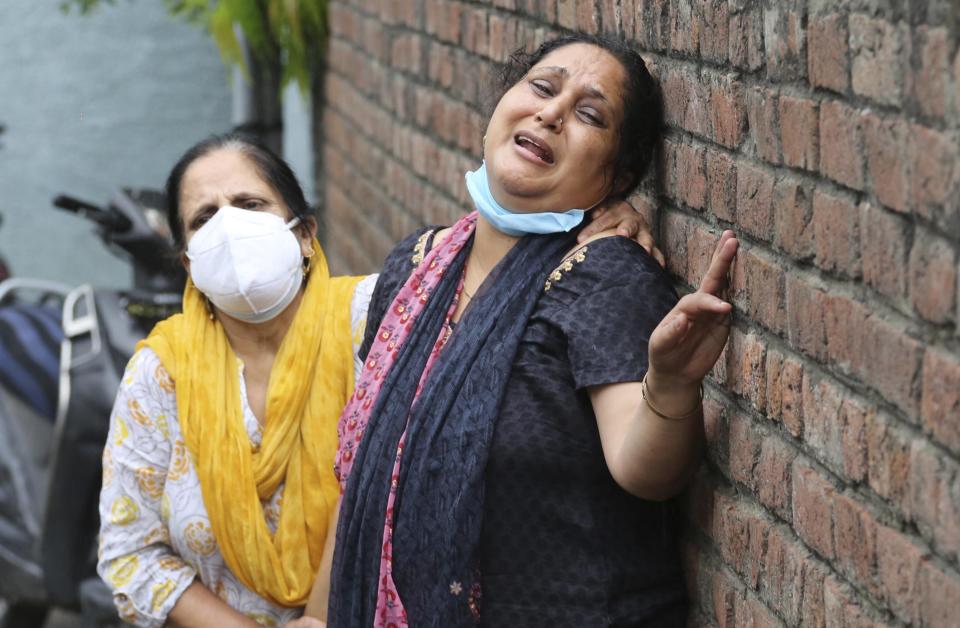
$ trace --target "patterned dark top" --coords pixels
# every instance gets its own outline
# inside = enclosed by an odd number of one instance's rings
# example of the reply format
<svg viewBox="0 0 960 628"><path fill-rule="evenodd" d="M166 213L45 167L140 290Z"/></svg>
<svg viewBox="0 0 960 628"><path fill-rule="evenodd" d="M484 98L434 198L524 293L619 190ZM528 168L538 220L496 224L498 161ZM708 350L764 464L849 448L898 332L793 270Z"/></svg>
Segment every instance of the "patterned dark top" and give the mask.
<svg viewBox="0 0 960 628"><path fill-rule="evenodd" d="M480 565L482 588L480 611L482 626L519 628L537 626L581 628L685 625L686 605L677 538L679 523L675 504L646 501L632 496L617 485L607 469L587 386L641 380L647 368L647 341L655 326L678 300L666 273L638 244L625 238L612 237L593 241L572 255L550 276L519 347L496 426L485 479L486 491ZM359 354L364 358L384 312L432 239L425 228L402 241L388 257L371 301L366 337Z"/></svg>

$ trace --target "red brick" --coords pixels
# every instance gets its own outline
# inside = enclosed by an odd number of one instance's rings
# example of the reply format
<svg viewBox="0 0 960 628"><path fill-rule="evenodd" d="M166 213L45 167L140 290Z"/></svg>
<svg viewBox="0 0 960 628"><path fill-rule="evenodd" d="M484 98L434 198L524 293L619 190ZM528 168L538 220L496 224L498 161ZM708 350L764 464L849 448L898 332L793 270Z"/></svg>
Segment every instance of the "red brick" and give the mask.
<svg viewBox="0 0 960 628"><path fill-rule="evenodd" d="M731 391L750 400L751 404L760 409L764 408L765 398L765 384L764 380L765 370L764 362L765 356L765 346L761 339L754 333L744 334L734 328L731 332L724 358L726 366L726 383Z"/></svg>
<svg viewBox="0 0 960 628"><path fill-rule="evenodd" d="M777 109L778 105L776 91L760 87L754 87L747 92L747 105L748 127L757 153L760 158L772 164L780 164L780 140L778 130Z"/></svg>
<svg viewBox="0 0 960 628"><path fill-rule="evenodd" d="M725 406L712 398L705 398L703 405L704 427L708 458L721 467L727 467L728 451L728 424L725 418Z"/></svg>
<svg viewBox="0 0 960 628"><path fill-rule="evenodd" d="M844 277L859 277L860 271L859 213L855 200L847 195L834 195L817 188L813 197L813 219L815 250L815 263L823 270L835 272Z"/></svg>
<svg viewBox="0 0 960 628"><path fill-rule="evenodd" d="M883 600L900 620L909 623L917 619L919 614L918 607L922 585L921 572L923 564L927 557L927 552L917 545L908 537L898 531L886 526L877 526L876 544L879 549L877 555L878 580Z"/></svg>
<svg viewBox="0 0 960 628"><path fill-rule="evenodd" d="M782 421L790 434L795 437L801 437L803 430L803 368L800 362L789 356L784 356L778 351L768 348L766 363L766 381L767 415L772 419Z"/></svg>
<svg viewBox="0 0 960 628"><path fill-rule="evenodd" d="M862 114L867 166L873 190L880 202L887 206L902 212L908 211L908 190L909 182L907 170L907 155L908 127L901 117L882 118L871 112L867 111Z"/></svg>
<svg viewBox="0 0 960 628"><path fill-rule="evenodd" d="M705 161L709 199L709 207L711 211L717 218L730 222L735 221L736 197L736 168L735 163L728 153L707 149Z"/></svg>
<svg viewBox="0 0 960 628"><path fill-rule="evenodd" d="M661 81L665 111L665 118L667 123L706 138L710 138L710 118L708 114L708 102L707 89L697 74L687 67L664 70L661 76Z"/></svg>
<svg viewBox="0 0 960 628"><path fill-rule="evenodd" d="M930 347L925 352L923 364L923 380L921 414L925 430L954 452L960 452L960 360L956 355L941 349Z"/></svg>
<svg viewBox="0 0 960 628"><path fill-rule="evenodd" d="M460 37L460 26L463 7L461 3L448 0L425 0L426 31L428 34L435 35L440 39L447 42L456 44Z"/></svg>
<svg viewBox="0 0 960 628"><path fill-rule="evenodd" d="M440 86L449 88L453 84L454 72L454 67L453 56L450 52L450 48L431 41L429 54L428 77L431 82L439 84Z"/></svg>
<svg viewBox="0 0 960 628"><path fill-rule="evenodd" d="M719 573L713 580L712 603L714 614L713 618L718 628L736 628L737 624L736 608L738 600L742 594L741 587L736 581L725 574Z"/></svg>
<svg viewBox="0 0 960 628"><path fill-rule="evenodd" d="M764 47L767 77L776 80L794 80L806 77L806 65L805 52L806 38L803 9L790 3L765 4L763 20L764 26Z"/></svg>
<svg viewBox="0 0 960 628"><path fill-rule="evenodd" d="M867 319L863 327L862 369L858 369L865 382L875 388L882 396L902 409L910 420L916 422L919 418L919 392L918 372L920 368L922 344L908 336L900 327L873 316Z"/></svg>
<svg viewBox="0 0 960 628"><path fill-rule="evenodd" d="M731 2L730 7L728 56L732 65L738 68L750 71L756 70L762 67L764 62L763 45L763 14L762 7L754 3L746 2Z"/></svg>
<svg viewBox="0 0 960 628"><path fill-rule="evenodd" d="M709 104L704 102L702 106L707 107L710 121L711 134L710 139L728 148L736 148L740 146L746 133L746 114L744 105L743 86L735 74L726 74L712 79L709 83Z"/></svg>
<svg viewBox="0 0 960 628"><path fill-rule="evenodd" d="M893 24L881 18L874 18L861 14L852 14L849 19L851 53L852 59L852 84L854 92L888 105L899 106L903 101L904 76L909 50L909 31L907 26L901 23Z"/></svg>
<svg viewBox="0 0 960 628"><path fill-rule="evenodd" d="M422 65L424 42L419 35L405 35L395 36L392 42L391 51L391 66L397 69L415 74L419 74L422 70Z"/></svg>
<svg viewBox="0 0 960 628"><path fill-rule="evenodd" d="M687 244L690 227L690 219L683 215L672 211L668 211L664 214L662 227L663 239L663 250L667 263L667 269L676 276L687 277Z"/></svg>
<svg viewBox="0 0 960 628"><path fill-rule="evenodd" d="M756 466L760 450L760 437L748 415L736 412L730 416L729 431L729 451L728 455L729 463L729 472L732 479L743 484L753 490L754 486L754 467Z"/></svg>
<svg viewBox="0 0 960 628"><path fill-rule="evenodd" d="M773 522L765 514L760 514L753 509L752 514L748 521L749 549L748 555L745 559L743 567L743 577L748 587L755 590L759 587L764 572L764 555L766 551L767 538Z"/></svg>
<svg viewBox="0 0 960 628"><path fill-rule="evenodd" d="M679 195L677 199L693 209L702 209L706 208L707 188L707 180L705 168L705 148L686 144L676 144L674 167L674 193Z"/></svg>
<svg viewBox="0 0 960 628"><path fill-rule="evenodd" d="M838 101L824 101L820 107L819 129L820 133L820 172L831 179L858 190L863 190L863 160L861 148L861 135L859 115L855 110Z"/></svg>
<svg viewBox="0 0 960 628"><path fill-rule="evenodd" d="M837 495L834 500L834 544L837 554L837 562L844 573L869 589L875 589L874 579L876 571L877 548L876 539L876 522L874 518L857 499L848 495Z"/></svg>
<svg viewBox="0 0 960 628"><path fill-rule="evenodd" d="M916 229L914 237L914 242L909 259L909 278L908 283L911 302L921 317L935 323L946 323L953 317L955 310L957 275L957 258L953 246L946 240L938 237L922 229Z"/></svg>
<svg viewBox="0 0 960 628"><path fill-rule="evenodd" d="M596 11L596 6L594 1L586 2L580 0L577 4L577 30L590 34L595 34L599 33L600 27L599 15Z"/></svg>
<svg viewBox="0 0 960 628"><path fill-rule="evenodd" d="M839 367L840 371L846 374L865 373L863 338L863 330L872 310L850 297L838 291L823 297L822 302L827 356L830 364Z"/></svg>
<svg viewBox="0 0 960 628"><path fill-rule="evenodd" d="M775 230L774 243L797 261L804 261L812 258L814 254L814 235L812 215L812 193L795 178L789 176L778 179L775 185L773 201Z"/></svg>
<svg viewBox="0 0 960 628"><path fill-rule="evenodd" d="M738 251L730 276L730 285L732 301L736 306L744 310L749 317L777 333L783 333L786 329L785 277L782 267L777 263L759 256L754 251L741 247Z"/></svg>
<svg viewBox="0 0 960 628"><path fill-rule="evenodd" d="M514 18L509 18L494 14L489 16L489 55L492 60L499 63L505 63L518 48L522 42L518 40L518 21Z"/></svg>
<svg viewBox="0 0 960 628"><path fill-rule="evenodd" d="M714 529L713 536L720 554L724 562L738 573L745 572L744 565L749 559L749 518L744 507L729 495L718 494L715 499Z"/></svg>
<svg viewBox="0 0 960 628"><path fill-rule="evenodd" d="M767 535L767 544L764 560L765 571L764 576L760 581L760 595L785 621L789 625L799 625L803 619L804 577L806 573L812 571L809 567L810 561L805 550L794 538L781 527L773 527Z"/></svg>
<svg viewBox="0 0 960 628"><path fill-rule="evenodd" d="M867 417L866 433L868 461L868 484L877 494L893 503L897 508L904 512L909 512L909 500L908 479L911 473L910 464L911 439L905 430L886 414L878 413Z"/></svg>
<svg viewBox="0 0 960 628"><path fill-rule="evenodd" d="M773 231L773 189L775 181L774 175L769 171L741 161L737 167L737 220L739 227L748 233L758 238L768 241L772 239Z"/></svg>
<svg viewBox="0 0 960 628"><path fill-rule="evenodd" d="M467 50L482 56L487 56L489 51L489 29L488 14L486 10L478 8L469 10L465 10L465 19L461 42L462 46Z"/></svg>
<svg viewBox="0 0 960 628"><path fill-rule="evenodd" d="M755 491L760 502L765 506L773 511L776 515L789 522L792 518L792 502L791 498L792 476L792 464L797 454L793 448L783 442L779 437L771 436L763 439L760 450L755 472Z"/></svg>
<svg viewBox="0 0 960 628"><path fill-rule="evenodd" d="M788 336L791 346L821 361L826 361L826 332L823 311L826 298L825 294L793 274L787 274L786 281Z"/></svg>
<svg viewBox="0 0 960 628"><path fill-rule="evenodd" d="M846 15L834 13L824 15L811 15L809 19L808 32L809 43L808 52L809 74L810 84L815 87L823 87L844 94L849 87L849 77L850 69Z"/></svg>
<svg viewBox="0 0 960 628"><path fill-rule="evenodd" d="M891 299L896 303L900 303L906 292L907 256L909 225L903 218L869 203L863 203L860 209L860 241L862 249L862 268L864 281L879 292Z"/></svg>
<svg viewBox="0 0 960 628"><path fill-rule="evenodd" d="M919 60L919 67L912 78L912 101L922 115L938 118L944 118L946 111L946 84L948 73L948 59L949 49L947 28L919 26L916 31L914 46L918 50Z"/></svg>
<svg viewBox="0 0 960 628"><path fill-rule="evenodd" d="M669 20L669 43L672 51L696 55L699 47L699 34L696 29L699 25L694 20L694 3L690 0L675 0L670 3Z"/></svg>
<svg viewBox="0 0 960 628"><path fill-rule="evenodd" d="M718 238L712 233L702 226L692 226L689 232L687 246L687 274L684 279L692 286L698 286L708 270Z"/></svg>
<svg viewBox="0 0 960 628"><path fill-rule="evenodd" d="M936 549L949 560L955 560L960 550L960 465L924 440L918 439L912 443L910 454L909 490L910 516L926 539L933 539Z"/></svg>
<svg viewBox="0 0 960 628"><path fill-rule="evenodd" d="M825 628L880 628L882 624L871 620L857 599L861 597L852 591L849 586L844 585L835 576L829 576L824 581L824 600Z"/></svg>
<svg viewBox="0 0 960 628"><path fill-rule="evenodd" d="M635 9L631 12L623 10L624 26L626 34L631 32L627 27L628 18L633 21L633 28L634 37L641 48L648 50L662 51L667 47L670 35L669 20L669 12L670 2L666 0L635 0Z"/></svg>
<svg viewBox="0 0 960 628"><path fill-rule="evenodd" d="M752 628L778 628L783 626L783 622L774 614L760 601L755 597L748 593L742 601L737 605L737 626Z"/></svg>
<svg viewBox="0 0 960 628"><path fill-rule="evenodd" d="M808 371L803 380L804 433L803 438L818 459L832 471L843 477L856 481L862 480L866 470L866 449L864 439L864 427L867 409L864 405L845 397L847 392L829 379L816 379Z"/></svg>
<svg viewBox="0 0 960 628"><path fill-rule="evenodd" d="M715 0L708 2L698 2L695 6L695 17L699 39L699 53L701 58L718 63L723 63L728 59L730 18L728 2Z"/></svg>
<svg viewBox="0 0 960 628"><path fill-rule="evenodd" d="M818 163L819 140L818 117L818 107L816 102L805 98L797 98L781 95L779 99L779 116L783 161L785 165L811 170L816 170Z"/></svg>
<svg viewBox="0 0 960 628"><path fill-rule="evenodd" d="M960 599L960 580L954 570L948 571L931 562L925 562L921 568L921 581L922 597L919 605L919 624L925 626L943 626L956 625L957 619L957 604Z"/></svg>
<svg viewBox="0 0 960 628"><path fill-rule="evenodd" d="M910 128L908 147L908 160L911 169L910 188L910 196L914 211L921 215L930 218L933 214L933 208L942 204L946 201L951 188L951 180L960 156L960 148L944 134L924 126L912 124Z"/></svg>
<svg viewBox="0 0 960 628"><path fill-rule="evenodd" d="M577 0L556 0L557 10L557 23L562 27L570 29L577 29Z"/></svg>
<svg viewBox="0 0 960 628"><path fill-rule="evenodd" d="M832 513L835 491L832 485L822 477L820 473L805 463L797 459L793 468L793 518L794 528L808 546L828 560L834 556L832 525Z"/></svg>

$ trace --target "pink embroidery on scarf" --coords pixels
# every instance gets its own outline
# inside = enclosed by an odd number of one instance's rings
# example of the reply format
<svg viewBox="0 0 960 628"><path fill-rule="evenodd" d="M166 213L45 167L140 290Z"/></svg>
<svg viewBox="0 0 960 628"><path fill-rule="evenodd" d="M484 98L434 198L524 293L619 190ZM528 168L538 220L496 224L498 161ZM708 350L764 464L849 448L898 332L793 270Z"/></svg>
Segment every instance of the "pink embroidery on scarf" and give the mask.
<svg viewBox="0 0 960 628"><path fill-rule="evenodd" d="M352 467L355 451L363 436L375 400L381 389L386 374L396 359L398 352L443 274L468 240L475 227L477 215L475 211L457 222L448 237L432 249L409 277L386 312L371 347L354 392L341 415L338 425L339 442L334 468L343 492ZM399 441L392 474L385 519L379 578L380 585L374 628L408 628L407 617L392 577L392 543L393 511L406 431ZM419 396L423 386L442 348L449 337L450 321L457 307L463 284L461 275L455 296L447 312L446 319L432 350L418 384L415 398Z"/></svg>

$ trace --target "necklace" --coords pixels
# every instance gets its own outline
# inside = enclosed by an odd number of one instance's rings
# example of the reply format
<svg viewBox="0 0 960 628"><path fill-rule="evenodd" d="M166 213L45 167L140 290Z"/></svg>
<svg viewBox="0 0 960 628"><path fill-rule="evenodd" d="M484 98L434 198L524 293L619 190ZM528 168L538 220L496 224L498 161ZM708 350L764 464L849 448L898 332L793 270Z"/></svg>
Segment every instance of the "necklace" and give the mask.
<svg viewBox="0 0 960 628"><path fill-rule="evenodd" d="M466 287L467 274L469 273L471 267L471 261L476 263L476 266L485 279L489 274L481 263L478 255L472 249L464 273L464 284L462 291L469 300L473 300L475 294L483 284L483 280L480 281L477 287L471 293Z"/></svg>

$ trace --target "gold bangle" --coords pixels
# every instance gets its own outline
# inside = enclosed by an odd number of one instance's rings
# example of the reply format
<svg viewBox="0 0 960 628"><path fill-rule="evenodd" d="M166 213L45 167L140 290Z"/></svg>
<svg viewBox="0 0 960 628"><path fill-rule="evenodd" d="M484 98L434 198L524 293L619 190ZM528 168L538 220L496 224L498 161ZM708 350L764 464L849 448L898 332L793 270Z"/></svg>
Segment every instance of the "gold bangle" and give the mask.
<svg viewBox="0 0 960 628"><path fill-rule="evenodd" d="M650 399L645 374L641 383L641 395L648 408L660 418L673 421L684 420L694 416L700 411L703 398L703 388L701 382L698 389L698 401L692 410L680 416L671 416L664 413L654 406Z"/></svg>

